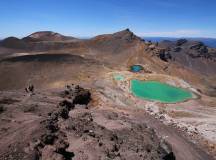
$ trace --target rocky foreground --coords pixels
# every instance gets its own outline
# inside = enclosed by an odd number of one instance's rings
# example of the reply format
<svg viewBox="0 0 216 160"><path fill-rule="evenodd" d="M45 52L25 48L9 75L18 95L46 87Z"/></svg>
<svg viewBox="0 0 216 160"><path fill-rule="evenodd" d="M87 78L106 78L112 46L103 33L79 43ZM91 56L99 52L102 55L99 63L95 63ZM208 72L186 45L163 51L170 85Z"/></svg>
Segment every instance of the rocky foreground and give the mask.
<svg viewBox="0 0 216 160"><path fill-rule="evenodd" d="M1 108L0 119L0 159L3 160L91 160L106 160L110 159L121 160L141 159L150 160L193 160L212 159L210 156L193 144L177 130L166 126L142 110L131 108L117 106L113 106L108 103L101 103L100 98L97 94L79 86L72 85L67 86L65 90L51 90L45 91L39 90L33 93L27 93L23 91L0 92L0 99Z"/></svg>
<svg viewBox="0 0 216 160"><path fill-rule="evenodd" d="M67 160L74 159L79 160L90 159L94 160L99 159L134 159L157 160L161 159L168 160L174 160L175 156L172 151L170 146L162 139L157 136L154 130L149 127L144 123L135 121L129 114L122 112L113 110L112 108L96 108L91 100L91 93L87 90L81 87L72 85L67 87L65 91L61 92L57 91L49 92L37 92L32 94L21 92L1 92L1 97L0 102L1 108L0 119L0 160Z"/></svg>

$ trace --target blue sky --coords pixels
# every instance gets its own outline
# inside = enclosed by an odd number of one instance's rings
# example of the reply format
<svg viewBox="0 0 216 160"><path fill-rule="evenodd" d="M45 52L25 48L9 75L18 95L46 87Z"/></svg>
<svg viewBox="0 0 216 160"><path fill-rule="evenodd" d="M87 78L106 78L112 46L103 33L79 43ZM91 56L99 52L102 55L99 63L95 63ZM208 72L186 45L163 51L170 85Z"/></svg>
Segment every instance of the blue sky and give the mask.
<svg viewBox="0 0 216 160"><path fill-rule="evenodd" d="M130 28L136 34L140 36L155 36L188 37L212 37L216 38L216 12L215 8L216 4L216 0L0 0L0 37L3 38L9 36L13 36L22 37L36 31L49 30L72 36L81 37L87 37L105 33L112 33L126 28Z"/></svg>

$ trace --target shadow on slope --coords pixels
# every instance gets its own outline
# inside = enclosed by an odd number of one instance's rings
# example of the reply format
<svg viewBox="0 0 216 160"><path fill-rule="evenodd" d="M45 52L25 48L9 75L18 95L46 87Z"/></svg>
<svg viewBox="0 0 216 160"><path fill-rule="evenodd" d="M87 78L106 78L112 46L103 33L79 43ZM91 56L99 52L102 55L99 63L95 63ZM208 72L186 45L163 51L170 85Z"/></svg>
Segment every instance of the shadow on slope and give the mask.
<svg viewBox="0 0 216 160"><path fill-rule="evenodd" d="M2 60L1 62L7 61L8 62L30 62L34 61L41 62L74 62L76 63L85 61L85 59L83 57L75 55L67 54L63 53L65 54L41 54L29 55L25 55L16 57L12 57L8 58Z"/></svg>

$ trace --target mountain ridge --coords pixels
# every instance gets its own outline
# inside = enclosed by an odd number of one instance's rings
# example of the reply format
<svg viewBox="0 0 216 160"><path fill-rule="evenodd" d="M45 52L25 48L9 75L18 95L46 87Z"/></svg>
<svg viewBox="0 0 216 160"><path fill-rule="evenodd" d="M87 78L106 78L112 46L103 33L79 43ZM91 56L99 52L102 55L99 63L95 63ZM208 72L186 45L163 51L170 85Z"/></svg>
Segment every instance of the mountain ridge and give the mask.
<svg viewBox="0 0 216 160"><path fill-rule="evenodd" d="M215 73L214 67L215 63L210 61L207 66L207 60L215 61L216 49L208 47L203 43L198 41L194 41L186 40L182 39L174 41L162 41L159 43L152 43L137 36L129 29L125 29L111 34L105 34L99 35L89 39L82 40L78 39L74 40L67 40L68 37L51 31L42 31L33 33L28 36L21 39L14 37L10 37L0 42L3 47L22 49L22 51L27 52L56 51L65 50L72 51L76 54L83 54L89 57L93 55L102 58L105 62L108 56L111 60L113 55L116 58L111 61L118 63L118 61L128 61L128 64L133 58L133 56L138 55L142 60L142 56L148 56L152 54L159 58L161 60L167 63L168 62L176 63L177 62L184 66L194 69L198 72L203 74L210 74ZM205 64L205 67L199 68L200 64ZM76 39L74 37L68 39ZM195 62L193 66L191 62ZM190 61L187 59L190 58ZM177 43L181 43L180 45Z"/></svg>
<svg viewBox="0 0 216 160"><path fill-rule="evenodd" d="M196 41L200 41L204 43L206 45L210 47L212 47L216 48L216 38L209 38L195 37L197 38L185 37L178 38L172 37L141 37L144 39L149 40L153 42L160 42L165 40L176 41L179 39L184 39Z"/></svg>

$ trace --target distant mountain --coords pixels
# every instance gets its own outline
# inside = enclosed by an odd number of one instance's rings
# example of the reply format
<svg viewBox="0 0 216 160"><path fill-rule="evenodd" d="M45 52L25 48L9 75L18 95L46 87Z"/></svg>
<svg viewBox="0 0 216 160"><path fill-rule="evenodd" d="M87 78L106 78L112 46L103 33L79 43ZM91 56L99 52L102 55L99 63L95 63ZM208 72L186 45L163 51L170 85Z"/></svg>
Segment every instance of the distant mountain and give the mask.
<svg viewBox="0 0 216 160"><path fill-rule="evenodd" d="M4 40L0 41L0 46L8 48L19 49L27 48L26 47L26 43L20 39L15 37L10 37L6 38Z"/></svg>
<svg viewBox="0 0 216 160"><path fill-rule="evenodd" d="M61 34L55 32L49 31L39 31L41 32L36 32L31 34L26 37L19 39L21 38L13 37L9 37L2 40L0 40L0 46L2 47L14 49L31 50L44 50L60 48L64 48L65 47L61 44L67 43L71 43L77 41L79 41L79 39L69 36L65 36Z"/></svg>
<svg viewBox="0 0 216 160"><path fill-rule="evenodd" d="M24 41L29 42L33 42L48 41L61 41L72 40L76 39L76 38L68 36L61 35L61 34L50 31L39 31L41 32L36 32L28 36L23 38Z"/></svg>
<svg viewBox="0 0 216 160"><path fill-rule="evenodd" d="M186 39L194 41L198 41L202 42L206 45L210 47L216 48L216 39L212 38L184 38ZM164 37L144 37L144 39L149 41L156 42L160 42L166 40L173 41L175 41L181 38Z"/></svg>

